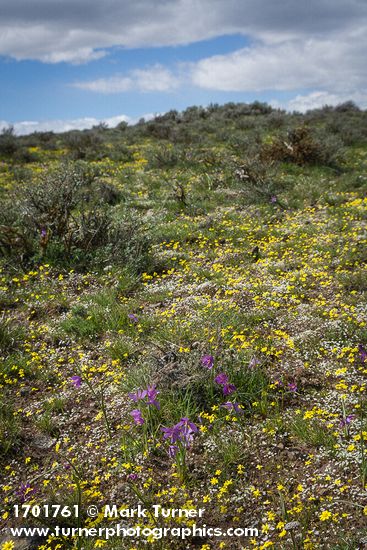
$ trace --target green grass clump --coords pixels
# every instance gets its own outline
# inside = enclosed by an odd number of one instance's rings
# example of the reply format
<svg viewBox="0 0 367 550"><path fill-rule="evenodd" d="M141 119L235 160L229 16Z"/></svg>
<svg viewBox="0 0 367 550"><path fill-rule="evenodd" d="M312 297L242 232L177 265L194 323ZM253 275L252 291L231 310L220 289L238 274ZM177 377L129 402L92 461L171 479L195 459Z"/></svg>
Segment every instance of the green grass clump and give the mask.
<svg viewBox="0 0 367 550"><path fill-rule="evenodd" d="M0 399L0 456L4 458L11 453L15 451L21 440L21 436L20 421L16 415L13 403L9 399L8 397L2 396Z"/></svg>

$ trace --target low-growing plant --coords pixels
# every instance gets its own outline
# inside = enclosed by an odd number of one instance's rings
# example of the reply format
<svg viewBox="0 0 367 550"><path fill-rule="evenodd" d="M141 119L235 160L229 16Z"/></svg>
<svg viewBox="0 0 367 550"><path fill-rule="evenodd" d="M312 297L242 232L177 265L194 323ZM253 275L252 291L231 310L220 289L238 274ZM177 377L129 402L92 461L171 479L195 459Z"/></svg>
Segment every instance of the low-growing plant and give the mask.
<svg viewBox="0 0 367 550"><path fill-rule="evenodd" d="M52 413L62 413L65 411L66 407L66 402L65 398L61 397L54 397L45 402L44 407L45 412Z"/></svg>
<svg viewBox="0 0 367 550"><path fill-rule="evenodd" d="M281 136L276 139L269 145L263 145L261 153L261 158L276 161L294 163L302 166L308 164L315 164L336 167L341 156L341 144L338 140L331 137L318 137L308 126L300 126L287 132L287 136Z"/></svg>
<svg viewBox="0 0 367 550"><path fill-rule="evenodd" d="M0 349L4 352L8 352L17 348L18 344L22 341L25 332L23 328L13 322L8 318L7 319L3 314L0 318Z"/></svg>
<svg viewBox="0 0 367 550"><path fill-rule="evenodd" d="M228 473L233 472L233 468L237 465L244 462L246 455L246 449L242 441L238 437L234 437L233 433L227 437L223 437L223 431L221 430L213 436L216 447L216 463L221 465Z"/></svg>
<svg viewBox="0 0 367 550"><path fill-rule="evenodd" d="M168 168L176 166L184 156L183 152L179 148L170 146L165 146L161 145L158 149L154 149L150 152L148 157L149 163L149 168Z"/></svg>
<svg viewBox="0 0 367 550"><path fill-rule="evenodd" d="M317 447L324 447L327 449L333 449L336 441L335 436L316 419L308 420L300 415L294 419L290 426L291 433L299 439L307 444Z"/></svg>
<svg viewBox="0 0 367 550"><path fill-rule="evenodd" d="M125 306L119 302L115 289L108 289L90 296L89 299L73 307L69 315L62 321L60 326L66 334L79 338L92 338L103 334L108 331L117 331L128 327L130 323L128 316L128 312Z"/></svg>
<svg viewBox="0 0 367 550"><path fill-rule="evenodd" d="M280 187L277 177L277 171L275 162L263 161L258 154L257 156L249 157L236 168L235 175L240 184L240 192L248 202L256 202L261 201L270 202L275 199Z"/></svg>
<svg viewBox="0 0 367 550"><path fill-rule="evenodd" d="M13 403L10 401L4 395L0 397L0 454L4 457L14 450L17 444L20 440L20 423L18 418L15 414Z"/></svg>
<svg viewBox="0 0 367 550"><path fill-rule="evenodd" d="M52 416L50 411L45 411L42 415L38 417L34 425L41 431L52 437L59 436L59 429L55 421Z"/></svg>

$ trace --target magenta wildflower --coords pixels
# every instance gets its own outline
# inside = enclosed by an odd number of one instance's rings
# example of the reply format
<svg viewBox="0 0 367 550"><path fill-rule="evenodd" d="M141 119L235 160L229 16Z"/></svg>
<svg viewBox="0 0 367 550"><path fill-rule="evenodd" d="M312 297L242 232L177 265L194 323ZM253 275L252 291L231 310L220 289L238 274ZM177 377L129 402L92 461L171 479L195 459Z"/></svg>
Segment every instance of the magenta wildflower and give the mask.
<svg viewBox="0 0 367 550"><path fill-rule="evenodd" d="M182 418L178 424L180 426L181 430L181 436L183 441L188 448L191 444L193 440L193 434L198 431L198 430L197 426L186 417Z"/></svg>
<svg viewBox="0 0 367 550"><path fill-rule="evenodd" d="M367 360L367 351L363 345L361 344L358 345L359 355L360 359L362 363L365 363Z"/></svg>
<svg viewBox="0 0 367 550"><path fill-rule="evenodd" d="M170 458L175 458L176 455L179 449L177 445L170 445L168 449L168 454Z"/></svg>
<svg viewBox="0 0 367 550"><path fill-rule="evenodd" d="M148 397L147 404L155 406L158 409L160 409L160 405L156 398L159 393L156 389L156 387L154 386L148 386L147 390L146 391L146 396Z"/></svg>
<svg viewBox="0 0 367 550"><path fill-rule="evenodd" d="M161 429L164 433L163 435L163 439L168 439L173 443L179 441L180 437L180 428L177 424L169 428L162 427Z"/></svg>
<svg viewBox="0 0 367 550"><path fill-rule="evenodd" d="M291 382L289 383L288 384L288 390L291 392L297 392L297 384L295 382Z"/></svg>
<svg viewBox="0 0 367 550"><path fill-rule="evenodd" d="M244 414L244 413L241 407L238 403L234 402L229 402L229 401L221 405L221 407L225 408L229 411L233 411L238 414Z"/></svg>
<svg viewBox="0 0 367 550"><path fill-rule="evenodd" d="M134 393L130 393L128 394L131 399L135 402L136 402L143 399L147 396L147 390L143 390L139 389Z"/></svg>
<svg viewBox="0 0 367 550"><path fill-rule="evenodd" d="M355 416L356 415L352 414L347 416L346 417L341 419L340 423L340 427L343 427L348 426L355 417Z"/></svg>
<svg viewBox="0 0 367 550"><path fill-rule="evenodd" d="M71 377L72 384L77 388L79 388L81 387L82 379L80 376L76 375L75 375Z"/></svg>
<svg viewBox="0 0 367 550"><path fill-rule="evenodd" d="M223 395L226 396L230 395L235 392L237 388L236 387L234 384L224 384L223 387Z"/></svg>
<svg viewBox="0 0 367 550"><path fill-rule="evenodd" d="M170 443L174 444L178 442L182 443L185 448L189 448L193 440L193 434L198 431L197 426L186 417L183 417L177 424L169 428L162 427L161 429L164 433L163 435L163 439L169 439ZM178 451L173 449L169 449L169 454L175 453Z"/></svg>
<svg viewBox="0 0 367 550"><path fill-rule="evenodd" d="M276 196L272 196L270 200L271 203L275 203L277 202L277 198Z"/></svg>
<svg viewBox="0 0 367 550"><path fill-rule="evenodd" d="M219 373L215 378L215 382L218 384L223 385L228 383L228 378L227 374L223 373Z"/></svg>
<svg viewBox="0 0 367 550"><path fill-rule="evenodd" d="M128 317L132 322L136 323L138 322L138 318L135 314L131 313L130 314L129 312Z"/></svg>
<svg viewBox="0 0 367 550"><path fill-rule="evenodd" d="M134 422L139 425L141 425L145 422L139 409L134 409L134 410L130 412L130 414L133 418Z"/></svg>
<svg viewBox="0 0 367 550"><path fill-rule="evenodd" d="M260 364L260 360L259 360L254 356L253 356L250 361L248 366L250 369L254 369L256 366Z"/></svg>
<svg viewBox="0 0 367 550"><path fill-rule="evenodd" d="M153 405L158 409L160 409L160 405L156 398L159 393L156 389L156 387L154 386L148 386L148 388L144 390L140 389L139 389L134 393L130 393L128 394L131 399L135 402L137 402L141 400L143 400L147 397L148 399L146 403L149 405Z"/></svg>
<svg viewBox="0 0 367 550"><path fill-rule="evenodd" d="M204 355L201 359L201 361L202 365L206 367L209 371L210 370L213 368L214 364L214 357L211 355Z"/></svg>
<svg viewBox="0 0 367 550"><path fill-rule="evenodd" d="M132 473L127 476L127 478L129 481L133 481L133 482L138 480L138 475L136 473Z"/></svg>
<svg viewBox="0 0 367 550"><path fill-rule="evenodd" d="M228 375L224 373L221 373L216 376L215 381L217 384L222 385L223 389L223 394L226 396L231 394L236 391L236 386L232 384L230 384L228 379Z"/></svg>

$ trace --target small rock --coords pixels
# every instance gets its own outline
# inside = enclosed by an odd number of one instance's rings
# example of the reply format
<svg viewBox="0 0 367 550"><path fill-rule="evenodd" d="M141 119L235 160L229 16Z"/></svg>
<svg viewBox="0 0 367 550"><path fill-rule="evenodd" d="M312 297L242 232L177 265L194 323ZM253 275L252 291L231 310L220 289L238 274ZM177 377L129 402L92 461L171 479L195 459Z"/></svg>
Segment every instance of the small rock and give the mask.
<svg viewBox="0 0 367 550"><path fill-rule="evenodd" d="M296 529L300 527L300 523L297 521L293 521L288 523L283 527L287 530L292 530Z"/></svg>
<svg viewBox="0 0 367 550"><path fill-rule="evenodd" d="M51 449L56 443L56 439L54 439L46 435L41 434L43 435L37 435L32 439L31 446L32 448L43 451Z"/></svg>

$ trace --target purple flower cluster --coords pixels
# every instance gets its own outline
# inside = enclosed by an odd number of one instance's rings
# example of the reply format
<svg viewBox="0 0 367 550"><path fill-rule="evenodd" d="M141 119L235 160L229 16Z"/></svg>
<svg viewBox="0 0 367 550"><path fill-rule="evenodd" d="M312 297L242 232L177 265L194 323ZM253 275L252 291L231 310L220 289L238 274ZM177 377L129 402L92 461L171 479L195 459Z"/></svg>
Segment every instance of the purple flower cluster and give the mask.
<svg viewBox="0 0 367 550"><path fill-rule="evenodd" d="M227 374L222 372L218 374L214 379L216 383L222 386L223 394L225 396L231 395L233 393L237 390L236 385L229 383L229 379ZM214 365L214 356L207 354L201 357L201 364L209 370L213 369ZM220 406L228 409L233 411L239 414L244 414L240 407L238 403L227 402ZM259 362L254 356L250 362L249 368L254 368Z"/></svg>
<svg viewBox="0 0 367 550"><path fill-rule="evenodd" d="M76 375L75 375L71 377L71 381L73 385L77 388L79 388L81 387L82 379L80 376Z"/></svg>
<svg viewBox="0 0 367 550"><path fill-rule="evenodd" d="M211 355L204 355L201 359L201 361L202 365L206 367L209 371L210 370L213 368L214 364L214 357Z"/></svg>
<svg viewBox="0 0 367 550"><path fill-rule="evenodd" d="M347 416L346 417L341 419L340 423L340 427L344 427L348 426L355 417L355 416L356 415L352 414Z"/></svg>
<svg viewBox="0 0 367 550"><path fill-rule="evenodd" d="M142 414L140 410L139 409L135 409L131 411L130 414L133 418L134 422L138 425L141 425L145 422L142 416Z"/></svg>
<svg viewBox="0 0 367 550"><path fill-rule="evenodd" d="M288 391L293 392L297 392L297 384L294 382L289 382L288 385Z"/></svg>
<svg viewBox="0 0 367 550"><path fill-rule="evenodd" d="M173 426L169 428L162 427L161 429L163 432L163 439L170 441L171 445L169 446L168 453L171 458L174 458L176 454L179 449L179 446L175 444L177 443L181 444L184 448L190 447L193 441L193 435L198 431L198 427L186 417L183 417L178 423Z"/></svg>
<svg viewBox="0 0 367 550"><path fill-rule="evenodd" d="M217 384L222 385L223 393L226 396L231 394L236 391L237 388L233 384L229 383L228 375L224 373L221 373L216 376L215 381Z"/></svg>
<svg viewBox="0 0 367 550"><path fill-rule="evenodd" d="M359 356L362 363L363 363L367 362L367 351L365 347L361 344L358 345Z"/></svg>
<svg viewBox="0 0 367 550"><path fill-rule="evenodd" d="M147 405L155 406L159 411L160 405L156 398L159 393L155 386L148 386L146 390L139 389L134 393L129 393L129 397L136 403L142 401ZM135 409L129 413L133 418L135 424L140 425L144 424L145 421L143 417L140 409Z"/></svg>
<svg viewBox="0 0 367 550"><path fill-rule="evenodd" d="M244 413L241 407L238 403L229 401L221 405L222 407L228 409L226 410L231 411L241 415L245 414Z"/></svg>
<svg viewBox="0 0 367 550"><path fill-rule="evenodd" d="M159 393L156 389L156 387L154 386L148 386L148 388L144 390L139 389L134 393L129 393L129 397L135 402L137 402L146 398L147 398L146 404L155 406L158 409L160 409L160 405L156 398Z"/></svg>

